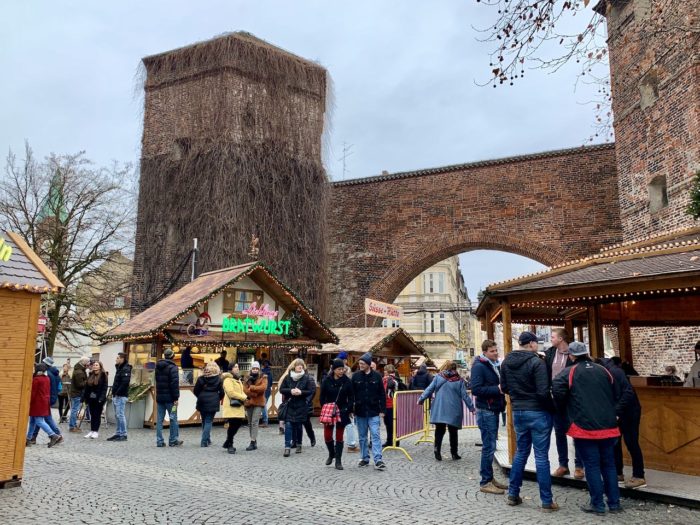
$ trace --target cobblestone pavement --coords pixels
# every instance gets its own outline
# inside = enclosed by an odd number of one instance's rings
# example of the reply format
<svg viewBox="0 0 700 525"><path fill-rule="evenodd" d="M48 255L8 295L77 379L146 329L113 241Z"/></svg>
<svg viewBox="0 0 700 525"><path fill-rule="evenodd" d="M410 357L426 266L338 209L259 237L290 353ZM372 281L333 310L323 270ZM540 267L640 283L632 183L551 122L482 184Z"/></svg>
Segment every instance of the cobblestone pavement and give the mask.
<svg viewBox="0 0 700 525"><path fill-rule="evenodd" d="M434 461L431 444L415 445L416 437L403 441L415 461L411 463L398 450L386 453L387 472L357 467L358 454L344 454L344 472L323 465L327 453L321 437L321 428L317 428L318 445L285 459L282 455L283 441L275 426L260 431L258 451L245 452L247 427L241 429L237 441L238 454L228 455L221 447L225 431L220 425L213 430L213 447L199 448L199 429L182 429L183 448L155 448L155 431L146 430L130 431L128 442L115 443L105 441L113 427L103 430L98 441L88 440L77 434L66 434L66 442L52 449L36 445L27 451L23 485L19 488L0 490L0 524L50 524L201 524L228 523L261 525L265 523L294 524L389 524L398 525L450 523L507 524L542 523L586 524L595 522L635 524L681 524L700 523L700 511L623 499L626 513L598 518L583 514L578 507L588 500L583 490L554 486L555 498L562 508L558 513L545 514L538 510L537 484L526 481L521 494L526 502L518 508L507 507L503 497L478 492L479 448L475 447L476 430L460 431L461 461Z"/></svg>

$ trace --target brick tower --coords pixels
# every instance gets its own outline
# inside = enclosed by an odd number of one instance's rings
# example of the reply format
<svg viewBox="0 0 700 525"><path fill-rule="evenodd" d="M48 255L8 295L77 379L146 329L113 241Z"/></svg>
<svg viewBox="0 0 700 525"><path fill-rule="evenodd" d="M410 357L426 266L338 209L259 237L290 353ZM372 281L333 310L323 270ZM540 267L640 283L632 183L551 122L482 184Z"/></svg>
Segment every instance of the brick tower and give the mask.
<svg viewBox="0 0 700 525"><path fill-rule="evenodd" d="M689 189L693 176L700 168L700 35L696 32L700 19L700 3L674 0L602 0L595 9L607 18L619 187L621 220L625 240L665 232L680 227L693 225L693 219L685 213L689 198Z"/></svg>
<svg viewBox="0 0 700 525"><path fill-rule="evenodd" d="M199 239L198 273L246 262L252 235L259 236L260 259L270 265L309 305L323 314L325 238L324 226L327 180L321 157L327 82L325 69L245 33L235 33L142 59L145 70L145 104L134 272L133 311L139 311L190 280L190 268L184 262L195 238Z"/></svg>

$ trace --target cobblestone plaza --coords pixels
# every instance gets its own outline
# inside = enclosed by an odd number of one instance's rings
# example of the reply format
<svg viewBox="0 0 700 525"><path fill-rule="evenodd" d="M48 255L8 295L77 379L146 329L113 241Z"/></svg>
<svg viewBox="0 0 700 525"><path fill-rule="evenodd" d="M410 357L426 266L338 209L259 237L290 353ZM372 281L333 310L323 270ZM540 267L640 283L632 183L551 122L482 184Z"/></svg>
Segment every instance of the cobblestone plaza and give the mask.
<svg viewBox="0 0 700 525"><path fill-rule="evenodd" d="M77 434L66 434L66 442L51 449L41 444L28 449L22 487L0 491L0 524L205 524L225 523L248 524L363 524L390 523L396 525L449 523L508 524L539 523L587 524L593 522L636 524L687 524L700 522L700 511L623 498L625 513L598 518L583 514L578 507L587 501L587 491L555 485L554 495L562 510L549 514L541 513L536 483L526 480L522 492L524 505L514 508L506 506L504 497L483 494L478 491L479 449L474 444L479 435L475 429L460 431L461 461L434 461L431 444L415 445L417 437L402 441L415 461L409 462L399 451L388 452L385 457L388 468L386 472L357 467L358 454L345 453L343 472L324 465L326 450L321 440L322 428L315 428L319 442L315 448L304 447L303 452L282 458L282 437L275 426L261 430L257 451L245 452L247 427L240 429L236 455L228 455L221 447L225 430L219 425L213 431L213 447L199 448L199 428L181 429L182 448L155 448L155 431L146 430L130 431L128 442L105 442L114 427L102 428L99 441L87 440Z"/></svg>

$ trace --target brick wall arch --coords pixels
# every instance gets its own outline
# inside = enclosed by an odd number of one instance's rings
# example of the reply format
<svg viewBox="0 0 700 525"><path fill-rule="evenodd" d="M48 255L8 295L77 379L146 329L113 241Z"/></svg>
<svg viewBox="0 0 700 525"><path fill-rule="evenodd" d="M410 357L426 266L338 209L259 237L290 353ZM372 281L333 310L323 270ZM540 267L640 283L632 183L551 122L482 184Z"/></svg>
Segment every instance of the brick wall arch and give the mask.
<svg viewBox="0 0 700 525"><path fill-rule="evenodd" d="M501 159L339 182L332 184L328 219L329 233L329 318L334 326L362 325L365 296L390 302L413 277L436 262L458 253L479 248L500 250L520 254L549 265L595 252L600 248L621 241L621 235L614 145L608 144Z"/></svg>

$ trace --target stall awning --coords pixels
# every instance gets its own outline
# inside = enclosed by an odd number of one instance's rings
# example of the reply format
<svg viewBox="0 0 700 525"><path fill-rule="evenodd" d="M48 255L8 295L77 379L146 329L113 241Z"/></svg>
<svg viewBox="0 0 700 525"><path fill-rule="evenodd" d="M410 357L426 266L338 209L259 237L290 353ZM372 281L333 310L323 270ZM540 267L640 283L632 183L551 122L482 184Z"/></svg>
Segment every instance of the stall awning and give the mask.
<svg viewBox="0 0 700 525"><path fill-rule="evenodd" d="M20 236L15 233L7 231L2 231L0 246L0 288L16 291L23 291L33 293L57 292L64 287L63 285Z"/></svg>
<svg viewBox="0 0 700 525"><path fill-rule="evenodd" d="M338 343L324 344L320 353L336 355L342 351L355 354L363 354L368 351L378 355L426 356L425 349L406 332L401 328L367 327L369 328L333 328L339 339Z"/></svg>

